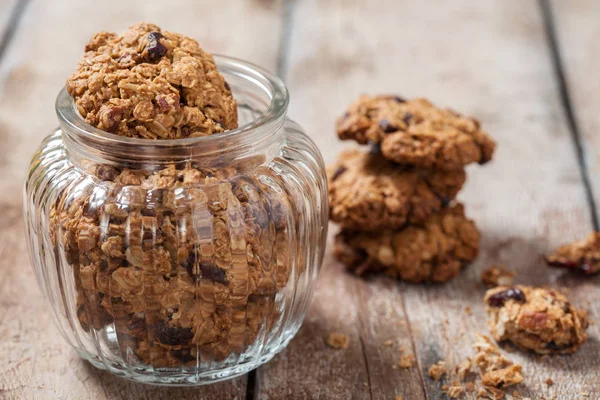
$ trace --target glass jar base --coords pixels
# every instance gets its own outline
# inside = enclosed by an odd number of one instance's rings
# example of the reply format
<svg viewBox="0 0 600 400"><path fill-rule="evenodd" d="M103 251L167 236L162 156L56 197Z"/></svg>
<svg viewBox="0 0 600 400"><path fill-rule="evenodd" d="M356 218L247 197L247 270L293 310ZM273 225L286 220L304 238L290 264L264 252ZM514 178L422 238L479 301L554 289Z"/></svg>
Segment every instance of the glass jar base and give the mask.
<svg viewBox="0 0 600 400"><path fill-rule="evenodd" d="M109 366L95 355L79 353L80 357L86 360L96 368L107 371L118 377L140 383L161 386L183 387L188 386L201 386L235 378L251 371L268 362L279 352L288 345L289 339L287 341L265 353L259 358L250 358L235 365L226 367L219 369L211 369L205 372L197 372L197 373L181 371L156 370L150 366L146 367L127 368L121 363L110 363Z"/></svg>

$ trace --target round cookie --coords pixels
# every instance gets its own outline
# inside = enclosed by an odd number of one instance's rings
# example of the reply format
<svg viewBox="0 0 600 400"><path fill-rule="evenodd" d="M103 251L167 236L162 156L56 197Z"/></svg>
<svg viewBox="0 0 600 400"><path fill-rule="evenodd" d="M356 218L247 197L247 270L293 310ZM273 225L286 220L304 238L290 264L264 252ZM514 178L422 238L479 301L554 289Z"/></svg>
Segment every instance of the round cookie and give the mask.
<svg viewBox="0 0 600 400"><path fill-rule="evenodd" d="M334 253L337 258L358 274L362 274L368 271L382 271L388 275L412 282L445 282L457 276L465 265L474 260L478 253L480 236L474 223L465 216L463 205L457 204L444 209L439 213L432 215L422 225L411 225L403 229L369 233L346 230L342 230L336 237Z"/></svg>
<svg viewBox="0 0 600 400"><path fill-rule="evenodd" d="M445 170L461 170L465 165L475 162L482 164L488 162L492 157L496 143L481 129L478 121L472 118L462 116L450 110L437 108L431 103L424 99L405 100L396 96L361 96L337 122L336 129L340 139L352 139L361 144L372 143L380 143L383 156L390 160L398 163Z"/></svg>
<svg viewBox="0 0 600 400"><path fill-rule="evenodd" d="M212 56L204 51L195 40L180 34L164 31L154 24L142 23L130 27L123 35L105 32L96 33L85 47L86 53L66 83L67 91L73 98L80 114L88 123L102 130L123 136L151 139L168 139L203 136L226 131L237 127L237 106L229 86L217 69Z"/></svg>
<svg viewBox="0 0 600 400"><path fill-rule="evenodd" d="M448 171L426 170L398 165L388 161L375 152L365 152L358 150L349 150L341 153L337 162L328 169L330 215L331 219L347 229L357 229L367 231L398 228L407 223L422 223L427 217L436 212L456 196L466 180L464 170Z"/></svg>
<svg viewBox="0 0 600 400"><path fill-rule="evenodd" d="M588 316L586 311L572 306L566 296L553 289L520 286L503 286L494 288L487 291L484 298L486 311L489 317L488 324L492 335L496 341L510 341L522 348L531 350L539 354L562 354L573 353L588 339L585 331L588 326Z"/></svg>

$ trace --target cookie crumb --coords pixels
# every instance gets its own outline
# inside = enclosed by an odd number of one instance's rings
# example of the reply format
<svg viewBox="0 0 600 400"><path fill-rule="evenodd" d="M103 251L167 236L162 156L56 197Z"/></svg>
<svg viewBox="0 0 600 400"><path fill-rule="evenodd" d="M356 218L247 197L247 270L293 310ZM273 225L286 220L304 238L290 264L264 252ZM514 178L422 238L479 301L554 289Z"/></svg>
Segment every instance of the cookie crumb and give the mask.
<svg viewBox="0 0 600 400"><path fill-rule="evenodd" d="M400 395L399 395L395 397L395 400L404 400L404 397Z"/></svg>
<svg viewBox="0 0 600 400"><path fill-rule="evenodd" d="M394 346L393 345L393 340L388 340L384 342L384 345L388 347Z"/></svg>
<svg viewBox="0 0 600 400"><path fill-rule="evenodd" d="M513 364L505 368L490 371L486 373L482 376L482 381L484 385L496 387L508 387L522 382L524 378L522 374L522 369L521 365L517 364Z"/></svg>
<svg viewBox="0 0 600 400"><path fill-rule="evenodd" d="M551 386L555 383L554 382L551 378L547 378L545 382L547 386Z"/></svg>
<svg viewBox="0 0 600 400"><path fill-rule="evenodd" d="M495 388L495 387L486 386L484 387L479 389L478 393L477 394L477 399L479 399L500 400L504 398L505 393L503 390Z"/></svg>
<svg viewBox="0 0 600 400"><path fill-rule="evenodd" d="M458 398L462 395L464 391L462 386L460 385L454 385L454 384L447 388L446 394L447 394L449 398L454 399Z"/></svg>
<svg viewBox="0 0 600 400"><path fill-rule="evenodd" d="M398 365L402 368L407 369L413 367L415 363L415 357L411 354L406 354L401 357L399 362Z"/></svg>
<svg viewBox="0 0 600 400"><path fill-rule="evenodd" d="M520 392L516 391L513 391L512 394L513 398L516 399L521 399L521 397Z"/></svg>
<svg viewBox="0 0 600 400"><path fill-rule="evenodd" d="M510 271L505 268L501 266L492 266L482 272L481 277L482 282L486 287L490 288L498 286L509 286L513 285L516 275L514 272Z"/></svg>
<svg viewBox="0 0 600 400"><path fill-rule="evenodd" d="M327 339L327 344L331 347L335 349L348 349L349 347L350 340L348 335L336 332L332 332Z"/></svg>
<svg viewBox="0 0 600 400"><path fill-rule="evenodd" d="M440 380L443 376L447 374L446 365L444 361L438 361L438 363L431 365L428 371L428 376L435 381L436 381Z"/></svg>
<svg viewBox="0 0 600 400"><path fill-rule="evenodd" d="M472 366L472 362L471 360L468 356L467 358L457 365L455 369L455 372L459 381L463 382L468 374L470 373Z"/></svg>
<svg viewBox="0 0 600 400"><path fill-rule="evenodd" d="M472 314L472 310L470 306L466 306L465 309L466 314L469 316L473 315Z"/></svg>

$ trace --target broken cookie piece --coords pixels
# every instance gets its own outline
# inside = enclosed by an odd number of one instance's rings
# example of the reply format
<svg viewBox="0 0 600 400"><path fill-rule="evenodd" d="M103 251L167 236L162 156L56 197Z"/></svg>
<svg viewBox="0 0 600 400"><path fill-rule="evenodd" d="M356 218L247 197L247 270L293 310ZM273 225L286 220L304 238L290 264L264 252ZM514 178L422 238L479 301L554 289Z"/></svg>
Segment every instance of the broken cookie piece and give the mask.
<svg viewBox="0 0 600 400"><path fill-rule="evenodd" d="M490 288L498 286L511 286L514 282L515 277L515 273L506 269L502 267L491 266L491 267L487 269L482 272L481 277L482 282L486 287Z"/></svg>
<svg viewBox="0 0 600 400"><path fill-rule="evenodd" d="M349 336L348 335L337 332L332 332L328 337L326 341L327 345L332 348L337 349L348 349L350 342Z"/></svg>
<svg viewBox="0 0 600 400"><path fill-rule="evenodd" d="M421 223L432 214L440 211L444 205L453 199L464 184L466 177L463 170L453 171L432 171L409 167L402 167L385 160L378 153L349 150L341 153L338 162L331 166L328 171L330 214L331 219L347 229L359 229L363 231L399 228L407 223Z"/></svg>
<svg viewBox="0 0 600 400"><path fill-rule="evenodd" d="M445 282L457 276L465 265L474 260L478 253L480 236L474 223L465 216L463 205L455 204L430 217L422 225L411 225L401 230L370 233L342 230L336 237L334 252L337 258L359 275L371 270L378 271L382 270L388 275L412 282Z"/></svg>
<svg viewBox="0 0 600 400"><path fill-rule="evenodd" d="M158 26L147 23L140 23L131 27L121 35L105 32L96 33L90 40L85 49L85 53L76 70L67 81L66 86L68 92L73 98L79 112L86 122L102 130L122 136L150 139L171 139L203 136L226 131L237 127L237 105L229 86L217 69L212 56L203 50L195 40L183 35L162 30Z"/></svg>
<svg viewBox="0 0 600 400"><path fill-rule="evenodd" d="M488 324L493 338L498 341L509 341L522 348L531 350L539 354L562 354L575 352L587 339L586 330L588 324L587 311L573 307L564 295L553 289L538 288L526 286L515 286L511 287L501 286L487 291L484 298L486 311L489 316Z"/></svg>
<svg viewBox="0 0 600 400"><path fill-rule="evenodd" d="M404 100L400 96L381 96L362 96L348 108L347 112L337 120L336 130L340 139L352 139L362 144L371 143L379 143L384 157L398 163L443 170L461 170L465 165L475 162L482 164L488 162L492 157L496 143L481 129L478 121L472 118L462 116L451 110L438 108L425 99Z"/></svg>
<svg viewBox="0 0 600 400"><path fill-rule="evenodd" d="M596 274L600 272L600 232L592 232L583 240L564 245L558 248L554 254L545 257L547 264L554 267L559 267L569 269L578 270L586 274L591 275Z"/></svg>

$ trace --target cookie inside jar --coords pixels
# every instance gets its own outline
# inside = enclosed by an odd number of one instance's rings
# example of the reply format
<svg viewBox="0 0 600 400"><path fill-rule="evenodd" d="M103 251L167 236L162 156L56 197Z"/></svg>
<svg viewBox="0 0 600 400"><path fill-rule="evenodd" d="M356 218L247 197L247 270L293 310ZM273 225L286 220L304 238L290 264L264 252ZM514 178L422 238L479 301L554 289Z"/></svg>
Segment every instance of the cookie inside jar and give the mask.
<svg viewBox="0 0 600 400"><path fill-rule="evenodd" d="M191 156L152 163L119 161L109 162L82 157L80 164L86 179L96 181L78 192L75 182L58 194L50 209L51 238L55 247L63 249L74 279L78 323L84 331L113 339L127 363L163 367L197 366L199 362L235 358L253 346L267 341L281 325L283 303L282 294L291 278L293 264L300 273L304 264L299 253L292 249L294 211L288 194L273 183L263 155L238 158L233 162L225 162L217 156L206 157ZM174 140L224 134L238 125L237 105L229 85L217 70L214 61L191 38L163 31L153 24L137 24L121 35L102 32L93 36L77 70L67 82L67 88L81 117L87 123L110 134L149 141Z"/></svg>

